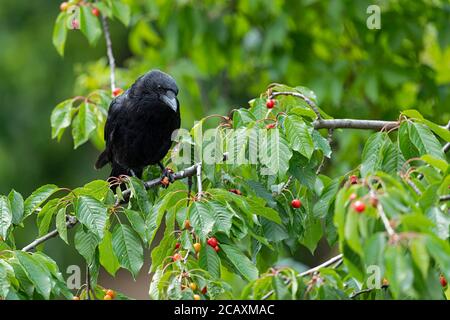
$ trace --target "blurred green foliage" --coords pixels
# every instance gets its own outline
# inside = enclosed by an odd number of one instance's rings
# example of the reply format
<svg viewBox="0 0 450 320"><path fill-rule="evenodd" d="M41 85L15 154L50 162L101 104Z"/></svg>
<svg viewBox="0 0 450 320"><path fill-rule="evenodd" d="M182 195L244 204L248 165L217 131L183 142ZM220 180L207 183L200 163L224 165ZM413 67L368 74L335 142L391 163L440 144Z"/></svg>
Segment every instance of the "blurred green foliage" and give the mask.
<svg viewBox="0 0 450 320"><path fill-rule="evenodd" d="M182 0L162 1L126 0L131 6L130 28L126 29L118 22L112 24L113 46L119 67L118 86L127 87L139 75L151 68L160 68L172 74L179 82L184 126L188 127L205 114L225 113L233 107L245 105L248 99L260 93L271 81L310 87L316 92L320 106L329 114L341 117L355 117L381 119L396 119L399 110L417 108L426 118L442 124L449 120L450 90L450 5L445 1L375 1L381 8L381 30L369 30L366 26L367 8L373 1L298 1L262 0L240 1L194 1ZM108 71L102 38L94 48L76 31L69 32L64 61L51 45L52 24L58 12L59 1L18 1L6 0L0 6L0 93L2 105L0 109L0 192L6 192L13 187L26 194L39 185L50 182L74 187L99 175L91 169L96 150L88 146L72 151L67 136L60 145L50 140L49 113L57 103L71 96L88 93L99 88L108 88ZM352 167L356 155L345 151L359 147L361 140L350 133L337 135L339 147L343 151L336 160L339 173Z"/></svg>

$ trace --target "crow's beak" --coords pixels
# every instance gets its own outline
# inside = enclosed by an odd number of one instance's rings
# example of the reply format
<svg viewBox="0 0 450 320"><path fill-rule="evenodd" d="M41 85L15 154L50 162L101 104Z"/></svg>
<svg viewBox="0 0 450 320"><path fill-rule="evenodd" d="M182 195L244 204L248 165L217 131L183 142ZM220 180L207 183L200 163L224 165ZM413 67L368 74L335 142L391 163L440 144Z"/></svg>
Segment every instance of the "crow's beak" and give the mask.
<svg viewBox="0 0 450 320"><path fill-rule="evenodd" d="M176 97L174 92L170 90L167 90L165 94L160 97L163 102L167 105L175 112L177 112L177 102Z"/></svg>

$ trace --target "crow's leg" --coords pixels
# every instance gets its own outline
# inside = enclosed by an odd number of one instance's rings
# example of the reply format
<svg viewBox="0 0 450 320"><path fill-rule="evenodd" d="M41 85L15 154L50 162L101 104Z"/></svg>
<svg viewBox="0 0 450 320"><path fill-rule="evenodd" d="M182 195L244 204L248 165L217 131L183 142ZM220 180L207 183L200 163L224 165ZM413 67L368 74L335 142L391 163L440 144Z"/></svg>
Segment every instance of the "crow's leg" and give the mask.
<svg viewBox="0 0 450 320"><path fill-rule="evenodd" d="M138 177L137 176L133 169L129 169L130 174L134 177Z"/></svg>

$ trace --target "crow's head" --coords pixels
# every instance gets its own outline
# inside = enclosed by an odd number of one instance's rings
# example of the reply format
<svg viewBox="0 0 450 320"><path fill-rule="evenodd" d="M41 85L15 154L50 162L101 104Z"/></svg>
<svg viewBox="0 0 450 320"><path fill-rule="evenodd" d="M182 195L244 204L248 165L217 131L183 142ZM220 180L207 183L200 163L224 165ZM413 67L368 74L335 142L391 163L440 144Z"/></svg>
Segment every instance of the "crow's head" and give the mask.
<svg viewBox="0 0 450 320"><path fill-rule="evenodd" d="M178 104L176 97L178 93L178 88L174 79L169 75L159 70L152 70L147 73L139 78L131 88L132 94L136 96L143 95L147 96L152 99L158 99L169 107L175 112L177 112Z"/></svg>

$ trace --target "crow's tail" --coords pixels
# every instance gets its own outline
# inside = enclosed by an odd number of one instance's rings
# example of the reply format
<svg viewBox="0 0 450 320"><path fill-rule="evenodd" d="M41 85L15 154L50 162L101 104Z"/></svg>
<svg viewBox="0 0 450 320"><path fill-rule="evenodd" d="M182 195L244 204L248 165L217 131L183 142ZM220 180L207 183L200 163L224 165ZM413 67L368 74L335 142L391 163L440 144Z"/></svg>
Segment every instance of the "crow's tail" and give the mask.
<svg viewBox="0 0 450 320"><path fill-rule="evenodd" d="M110 162L110 160L107 152L105 149L99 156L95 164L95 168L97 169L101 169L103 167L108 163Z"/></svg>

